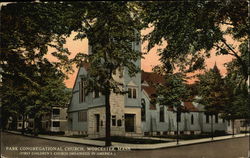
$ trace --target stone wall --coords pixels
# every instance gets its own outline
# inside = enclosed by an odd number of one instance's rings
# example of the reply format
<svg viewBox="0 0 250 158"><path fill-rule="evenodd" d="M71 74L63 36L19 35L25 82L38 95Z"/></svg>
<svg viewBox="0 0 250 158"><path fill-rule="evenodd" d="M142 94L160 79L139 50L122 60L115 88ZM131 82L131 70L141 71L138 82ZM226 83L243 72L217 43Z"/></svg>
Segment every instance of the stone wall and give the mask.
<svg viewBox="0 0 250 158"><path fill-rule="evenodd" d="M92 138L97 137L104 137L105 135L105 122L106 124L105 117L105 107L103 106L104 107L100 107L88 109L87 116L88 130L87 128L88 137ZM99 115L100 116L99 129L99 133L97 130L97 126L96 119L95 115Z"/></svg>

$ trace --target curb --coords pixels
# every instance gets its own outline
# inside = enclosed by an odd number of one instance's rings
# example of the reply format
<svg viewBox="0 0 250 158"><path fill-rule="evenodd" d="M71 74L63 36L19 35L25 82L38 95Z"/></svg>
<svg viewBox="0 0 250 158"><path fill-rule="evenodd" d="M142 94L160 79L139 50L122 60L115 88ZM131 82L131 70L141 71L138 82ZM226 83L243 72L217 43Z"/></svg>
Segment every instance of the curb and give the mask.
<svg viewBox="0 0 250 158"><path fill-rule="evenodd" d="M163 149L172 148L176 148L186 146L196 145L199 144L212 143L216 142L229 140L239 138L249 137L247 136L240 136L238 137L232 137L224 139L216 140L212 140L201 142L197 142L186 144L180 144L176 145L178 144L175 145L162 147L150 148L141 149L137 148L138 149L131 149L134 150L152 150Z"/></svg>

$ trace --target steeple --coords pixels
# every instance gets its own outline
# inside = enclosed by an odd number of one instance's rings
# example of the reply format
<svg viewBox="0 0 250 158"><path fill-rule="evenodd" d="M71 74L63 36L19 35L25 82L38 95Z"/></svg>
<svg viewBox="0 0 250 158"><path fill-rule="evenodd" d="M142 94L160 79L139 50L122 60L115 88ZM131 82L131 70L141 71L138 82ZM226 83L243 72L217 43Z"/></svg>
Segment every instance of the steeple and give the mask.
<svg viewBox="0 0 250 158"><path fill-rule="evenodd" d="M220 74L220 71L218 67L217 68L216 60L214 66L212 69L213 72Z"/></svg>

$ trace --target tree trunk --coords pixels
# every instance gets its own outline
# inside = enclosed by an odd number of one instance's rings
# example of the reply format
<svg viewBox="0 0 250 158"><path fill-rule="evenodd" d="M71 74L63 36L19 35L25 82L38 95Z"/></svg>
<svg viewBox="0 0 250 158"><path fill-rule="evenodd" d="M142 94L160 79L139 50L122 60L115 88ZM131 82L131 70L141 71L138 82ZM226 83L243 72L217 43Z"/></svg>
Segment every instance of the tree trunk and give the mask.
<svg viewBox="0 0 250 158"><path fill-rule="evenodd" d="M105 146L111 146L111 126L110 121L111 123L110 117L111 119L110 104L110 90L107 90L106 94L105 95L105 105L106 109L105 107L106 119L106 126L105 130L106 128L105 133L106 137L105 142Z"/></svg>
<svg viewBox="0 0 250 158"><path fill-rule="evenodd" d="M23 114L22 117L22 127L21 134L24 135L24 131L25 119Z"/></svg>
<svg viewBox="0 0 250 158"><path fill-rule="evenodd" d="M9 115L6 115L2 113L2 115L0 119L1 121L2 119L1 126L2 131L5 131L8 123ZM8 128L9 128L9 127L8 126Z"/></svg>
<svg viewBox="0 0 250 158"><path fill-rule="evenodd" d="M234 137L234 122L235 122L233 118L232 120L232 137Z"/></svg>
<svg viewBox="0 0 250 158"><path fill-rule="evenodd" d="M177 123L177 144L179 144L179 116L180 118L179 114L180 115L177 109L176 121Z"/></svg>
<svg viewBox="0 0 250 158"><path fill-rule="evenodd" d="M24 131L25 121L25 115L22 115L22 135L24 135Z"/></svg>
<svg viewBox="0 0 250 158"><path fill-rule="evenodd" d="M37 124L38 120L38 119L35 118L34 121L34 126L33 130L34 128L33 134L34 136L38 136L38 122Z"/></svg>
<svg viewBox="0 0 250 158"><path fill-rule="evenodd" d="M213 137L214 134L213 133L213 115L211 115L211 139L213 140L214 135Z"/></svg>
<svg viewBox="0 0 250 158"><path fill-rule="evenodd" d="M39 131L40 133L41 120L41 116L39 117L35 117L34 120L34 134L33 132L34 136L38 136Z"/></svg>
<svg viewBox="0 0 250 158"><path fill-rule="evenodd" d="M245 119L245 137L247 134L247 119Z"/></svg>

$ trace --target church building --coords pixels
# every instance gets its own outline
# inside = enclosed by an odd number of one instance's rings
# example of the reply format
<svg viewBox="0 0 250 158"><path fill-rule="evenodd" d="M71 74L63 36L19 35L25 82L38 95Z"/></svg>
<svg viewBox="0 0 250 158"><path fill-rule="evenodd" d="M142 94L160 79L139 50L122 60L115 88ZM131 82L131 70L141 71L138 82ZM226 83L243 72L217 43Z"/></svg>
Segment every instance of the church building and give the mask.
<svg viewBox="0 0 250 158"><path fill-rule="evenodd" d="M163 77L152 72L147 72L141 71L133 77L129 76L126 68L118 72L120 73L113 74L113 78L122 85L124 90L128 91L128 93L124 95L111 93L110 101L111 111L111 135L128 136L140 136L152 134L154 135L169 134L176 134L177 127L176 118L176 114L173 108L170 108L164 105L152 104L151 100L156 93L156 88L154 87L154 83L163 83L164 81ZM82 134L92 138L105 136L105 96L98 92L85 93L83 76L87 74L88 65L83 63L78 72L73 89L72 96L68 110L68 121L69 129L68 134L75 135ZM210 132L211 117L204 114L204 107L193 102L183 102L182 106L189 111L186 113L182 113L181 117L179 120L179 130L181 134L195 134L203 132ZM214 131L225 131L227 127L227 122L217 116L213 117L214 127L213 126ZM133 42L132 45L133 49L141 51L141 43ZM141 59L135 63L140 67L141 63Z"/></svg>

